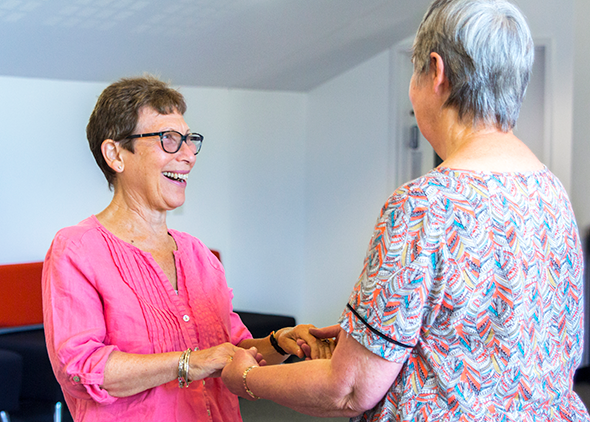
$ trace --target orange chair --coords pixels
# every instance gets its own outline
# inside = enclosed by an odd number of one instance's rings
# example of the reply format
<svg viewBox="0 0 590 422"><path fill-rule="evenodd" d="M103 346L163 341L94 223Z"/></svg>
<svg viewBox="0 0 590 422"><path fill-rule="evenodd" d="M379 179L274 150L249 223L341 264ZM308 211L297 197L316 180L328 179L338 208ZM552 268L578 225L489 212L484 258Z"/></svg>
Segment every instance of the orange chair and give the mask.
<svg viewBox="0 0 590 422"><path fill-rule="evenodd" d="M62 391L55 377L48 357L43 328L42 293L41 280L43 263L39 262L18 264L0 265L0 348L11 351L20 355L23 361L22 378L22 386L20 396L21 410L26 413L33 409L37 412L43 412L51 410L54 421L71 420L69 412L62 412L62 407L65 402Z"/></svg>

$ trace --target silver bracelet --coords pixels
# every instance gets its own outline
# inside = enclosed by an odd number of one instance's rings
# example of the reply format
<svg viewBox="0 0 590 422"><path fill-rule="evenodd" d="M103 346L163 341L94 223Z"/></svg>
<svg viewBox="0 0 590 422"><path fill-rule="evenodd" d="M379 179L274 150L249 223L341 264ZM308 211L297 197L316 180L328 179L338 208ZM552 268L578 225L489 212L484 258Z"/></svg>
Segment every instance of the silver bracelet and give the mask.
<svg viewBox="0 0 590 422"><path fill-rule="evenodd" d="M179 361L178 374L179 388L188 388L190 384L189 377L191 347L181 354Z"/></svg>

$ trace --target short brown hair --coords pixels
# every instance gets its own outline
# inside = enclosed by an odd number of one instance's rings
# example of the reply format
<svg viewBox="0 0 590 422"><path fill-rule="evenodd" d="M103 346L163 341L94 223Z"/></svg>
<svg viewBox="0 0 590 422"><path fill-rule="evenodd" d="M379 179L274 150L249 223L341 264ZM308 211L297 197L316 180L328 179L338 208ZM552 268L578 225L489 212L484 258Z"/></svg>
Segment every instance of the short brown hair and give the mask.
<svg viewBox="0 0 590 422"><path fill-rule="evenodd" d="M90 148L99 167L104 174L111 189L112 189L116 174L107 164L102 154L101 146L104 140L109 139L119 142L122 147L134 153L133 140L126 139L136 128L140 109L147 106L162 114L170 114L176 112L184 114L186 110L186 104L183 96L176 90L153 76L148 75L143 77L129 78L123 78L107 87L100 95L88 123L86 130Z"/></svg>

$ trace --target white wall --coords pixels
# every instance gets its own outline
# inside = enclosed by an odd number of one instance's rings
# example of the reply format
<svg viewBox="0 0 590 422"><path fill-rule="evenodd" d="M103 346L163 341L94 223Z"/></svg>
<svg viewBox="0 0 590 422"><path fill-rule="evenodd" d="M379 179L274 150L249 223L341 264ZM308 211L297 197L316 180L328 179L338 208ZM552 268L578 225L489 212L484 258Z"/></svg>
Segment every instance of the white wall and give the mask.
<svg viewBox="0 0 590 422"><path fill-rule="evenodd" d="M181 87L189 106L185 118L191 128L204 134L204 145L190 178L185 205L169 214L169 226L192 234L202 239L208 246L221 251L230 287L234 288L236 308L295 315L299 313L303 269L305 117L306 96L302 94ZM0 191L1 195L0 226L0 264L42 260L56 231L63 227L74 224L106 207L112 195L89 150L85 135L85 126L98 96L107 84L0 77L0 115L4 124L0 137Z"/></svg>
<svg viewBox="0 0 590 422"><path fill-rule="evenodd" d="M302 296L301 282L304 271L303 254L305 222L304 218L305 202L305 116L306 96L301 94L252 92L236 91L231 106L232 133L230 150L231 184L231 258L227 265L228 282L239 281L240 285L235 285L234 307L255 311L294 315L299 316Z"/></svg>
<svg viewBox="0 0 590 422"><path fill-rule="evenodd" d="M309 94L180 87L189 105L185 118L192 129L205 135L204 145L190 178L185 205L169 214L169 226L196 235L209 246L220 250L230 287L234 288L234 306L239 309L295 315L301 321L313 321L318 325L335 322L359 273L375 219L387 194L387 161L388 117L388 53L384 53ZM0 102L5 127L1 140L2 145L0 187L2 194L0 264L42 260L56 231L102 210L110 202L111 194L89 151L85 137L85 126L97 97L106 84L10 78L0 78L0 88L4 94Z"/></svg>
<svg viewBox="0 0 590 422"><path fill-rule="evenodd" d="M374 223L382 205L392 189L391 133L395 133L390 105L391 61L387 51L308 93L264 92L190 87L180 87L190 106L185 117L191 128L205 135L204 146L189 180L186 205L169 214L169 227L189 232L221 252L230 287L234 288L236 309L296 315L299 321L325 325L337 320L358 277ZM0 137L0 168L0 264L42 260L55 232L105 208L112 196L89 151L85 137L85 126L96 99L106 84L0 77L0 115L4 124ZM590 93L588 52L590 39L585 17L590 15L587 0L576 0L577 38L575 97L573 86L573 40L574 0L538 3L534 0L518 1L529 20L534 37L548 40L551 67L547 76L552 82L550 130L556 141L551 166L567 186L574 168L572 199L581 227L590 223L590 203L587 186L590 154L587 138L590 131ZM575 116L573 154L572 159L572 121Z"/></svg>
<svg viewBox="0 0 590 422"><path fill-rule="evenodd" d="M389 53L385 52L314 90L309 93L306 184L307 215L305 255L304 310L301 320L321 326L335 323L345 306L349 295L361 271L364 257L379 212L388 195L388 178L389 66Z"/></svg>
<svg viewBox="0 0 590 422"><path fill-rule="evenodd" d="M0 82L0 113L2 124L0 135L0 213L0 263L28 262L42 260L56 231L62 227L76 223L91 214L100 211L108 203L110 196L106 183L89 150L85 135L85 126L98 95L104 87L104 84L52 81L1 77Z"/></svg>
<svg viewBox="0 0 590 422"><path fill-rule="evenodd" d="M574 55L574 0L547 1L531 0L518 0L517 3L527 18L534 40L545 40L547 44L546 59L549 65L545 77L550 80L549 105L549 119L547 128L550 134L551 144L549 162L545 162L549 167L560 179L568 191L571 191L572 134L574 81L573 83Z"/></svg>
<svg viewBox="0 0 590 422"><path fill-rule="evenodd" d="M574 83L575 87L574 96L573 143L573 153L572 168L574 176L572 186L572 200L580 230L584 236L590 226L590 92L590 24L589 20L590 14L590 2L586 0L575 0L575 64Z"/></svg>
<svg viewBox="0 0 590 422"><path fill-rule="evenodd" d="M237 309L295 315L299 314L301 290L299 286L303 273L304 192L305 118L306 95L293 93L194 88L182 87L182 91L189 105L185 118L191 127L205 135L203 147L189 181L190 188L185 205L169 215L169 224L198 237L209 247L220 250L226 271L228 283L234 290L234 305Z"/></svg>

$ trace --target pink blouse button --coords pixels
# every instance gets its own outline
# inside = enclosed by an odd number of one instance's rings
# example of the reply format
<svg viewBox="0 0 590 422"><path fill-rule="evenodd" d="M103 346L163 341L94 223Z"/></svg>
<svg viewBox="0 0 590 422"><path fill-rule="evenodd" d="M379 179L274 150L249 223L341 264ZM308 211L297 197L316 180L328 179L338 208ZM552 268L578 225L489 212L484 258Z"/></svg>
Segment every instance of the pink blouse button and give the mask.
<svg viewBox="0 0 590 422"><path fill-rule="evenodd" d="M188 315L184 315L183 318L184 321L187 322L191 319L190 318Z"/></svg>

